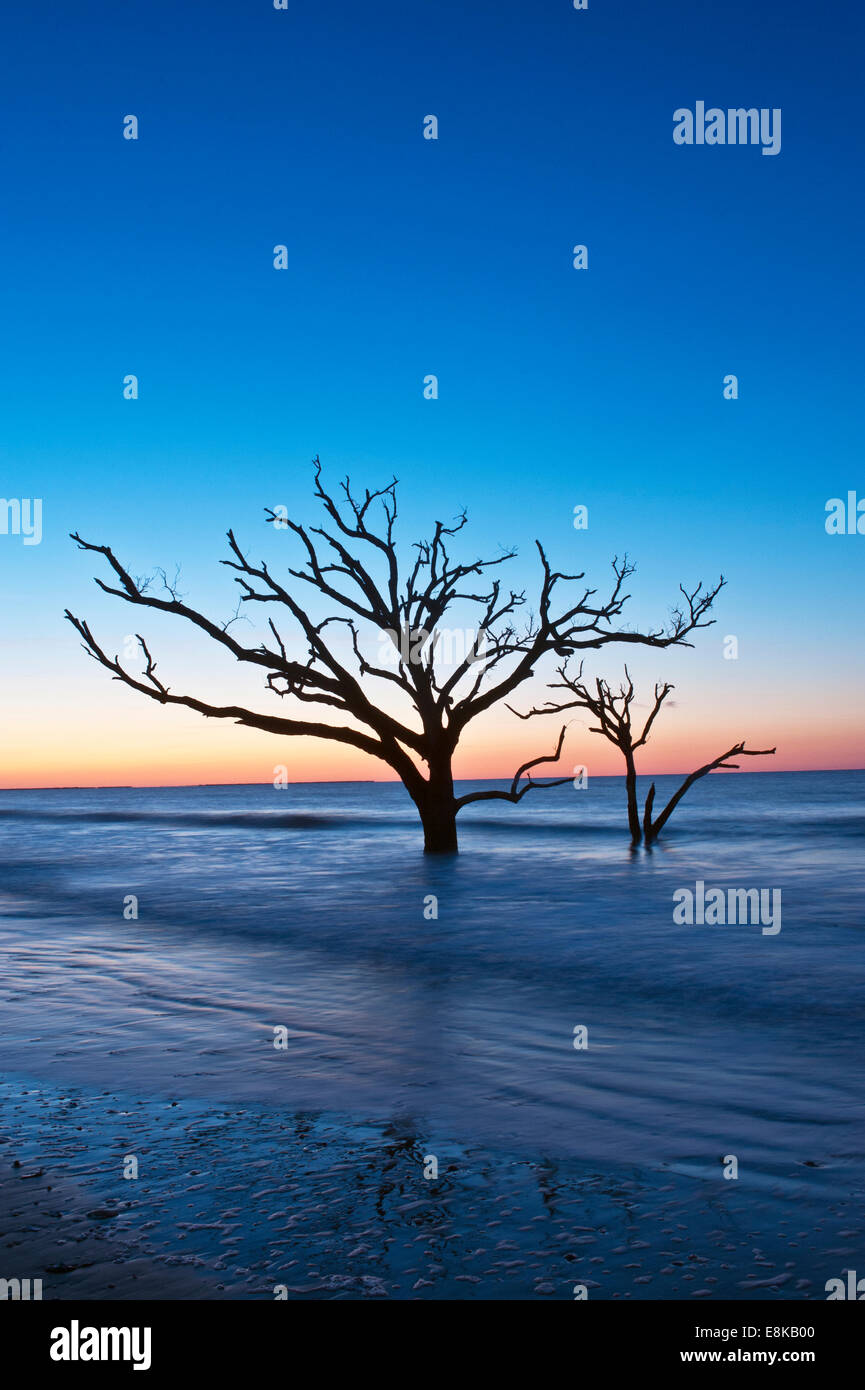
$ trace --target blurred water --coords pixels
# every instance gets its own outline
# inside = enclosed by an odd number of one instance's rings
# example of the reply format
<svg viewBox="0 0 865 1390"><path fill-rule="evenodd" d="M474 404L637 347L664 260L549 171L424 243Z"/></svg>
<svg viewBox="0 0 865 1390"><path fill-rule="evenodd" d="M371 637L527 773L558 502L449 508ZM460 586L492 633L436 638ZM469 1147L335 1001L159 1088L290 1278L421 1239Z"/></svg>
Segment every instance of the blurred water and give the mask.
<svg viewBox="0 0 865 1390"><path fill-rule="evenodd" d="M652 852L629 848L620 779L591 779L588 789L531 793L518 807L481 803L460 815L461 855L424 858L414 810L401 787L386 783L0 792L0 945L3 951L1 1064L14 1073L110 1088L124 1083L153 1096L190 1096L414 1117L456 1135L575 1155L703 1172L731 1152L776 1183L817 1178L829 1192L848 1193L865 1178L860 1043L863 992L862 843L865 836L865 772L715 775L694 786ZM784 918L778 936L763 936L758 926L676 926L672 893L700 879L709 886L781 888ZM138 896L139 919L123 920L123 900ZM574 1027L589 1029L589 1049L574 1050ZM288 1028L287 1050L272 1047L275 1026ZM660 803L680 779L657 778ZM438 920L424 919L429 894L438 898Z"/></svg>

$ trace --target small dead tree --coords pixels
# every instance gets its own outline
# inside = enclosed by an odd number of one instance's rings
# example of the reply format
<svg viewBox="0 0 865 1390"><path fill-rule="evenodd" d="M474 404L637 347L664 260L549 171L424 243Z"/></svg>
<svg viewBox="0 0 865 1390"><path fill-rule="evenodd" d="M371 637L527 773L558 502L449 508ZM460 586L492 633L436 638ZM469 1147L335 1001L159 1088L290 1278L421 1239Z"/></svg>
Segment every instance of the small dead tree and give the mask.
<svg viewBox="0 0 865 1390"><path fill-rule="evenodd" d="M638 732L631 723L631 707L635 698L635 688L626 665L624 682L616 690L604 679L595 679L594 688L582 681L582 662L575 677L569 676L566 664L558 668L559 681L551 683L550 689L565 689L573 695L573 699L550 701L519 716L525 718L579 708L588 710L599 722L589 730L601 734L621 750L625 760L628 821L633 843L638 844L643 837L647 845L656 839L681 799L697 780L718 769L737 769L739 765L729 760L736 757L773 755L777 749L749 750L741 741L713 760L689 774L656 819L652 816L656 788L653 782L646 797L642 822L639 815L635 753L646 743L655 720L664 702L674 687L668 683L655 685L653 703Z"/></svg>
<svg viewBox="0 0 865 1390"><path fill-rule="evenodd" d="M491 800L519 801L530 789L562 785L570 779L534 782L531 769L560 758L565 729L551 753L530 759L518 768L509 788L455 794L453 771L454 751L470 723L514 694L550 653L566 658L577 651L619 643L666 647L687 644L689 634L708 623L706 616L723 580L714 589L690 591L664 627L638 633L614 626L629 596L623 587L635 568L627 559L613 561L613 581L606 599L583 587L558 607L559 585L580 582L585 576L554 571L539 541L540 579L535 611L522 626L516 621L526 593L505 589L495 572L517 553L508 549L492 559L451 560L449 543L467 524L464 512L450 525L436 521L430 538L415 543L413 560L402 569L396 543L396 480L376 491L353 495L348 478L336 499L323 486L318 458L314 460L314 491L331 525L308 528L272 509L266 519L292 534L303 558L284 583L264 562L250 561L231 530L227 533L231 558L221 561L235 572L241 604L267 605L267 632L260 645L245 645L233 633L234 618L220 624L188 605L161 570L162 591L152 592L152 580L135 579L109 548L72 535L79 548L104 556L116 582L95 581L102 590L134 606L182 617L238 660L263 669L266 689L286 702L337 712L341 722L264 714L240 705L222 705L171 690L158 675L149 647L139 635L145 666L140 675L131 674L98 643L86 621L66 612L89 654L126 685L153 700L276 734L313 737L352 746L382 761L400 777L417 809L423 826L425 851L450 853L457 849L456 816L469 803ZM440 624L457 609L477 617L461 655L448 666L438 659ZM306 651L303 660L294 658L272 614L293 620ZM308 610L300 595L304 589L333 611L321 621ZM361 632L380 641L376 660L362 646ZM348 636L342 644L332 639L335 624ZM406 718L392 711L395 700L406 710ZM376 697L386 691L394 698L380 703Z"/></svg>

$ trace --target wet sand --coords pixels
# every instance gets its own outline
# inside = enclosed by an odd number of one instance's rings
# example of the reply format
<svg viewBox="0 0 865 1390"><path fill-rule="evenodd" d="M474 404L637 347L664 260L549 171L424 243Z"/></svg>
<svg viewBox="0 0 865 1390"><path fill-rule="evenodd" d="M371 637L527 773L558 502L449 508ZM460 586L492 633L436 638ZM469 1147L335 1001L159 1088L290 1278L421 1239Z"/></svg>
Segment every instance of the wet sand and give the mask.
<svg viewBox="0 0 865 1390"><path fill-rule="evenodd" d="M12 1082L0 1086L0 1243L4 1277L42 1278L44 1299L519 1299L572 1299L579 1284L591 1299L823 1299L825 1280L856 1264L865 1225L852 1203L827 1197L816 1169L756 1192L752 1182L713 1176L624 1169L614 1173L569 1160L455 1145L443 1136L423 1136L410 1116L383 1123L359 1122L344 1114L299 1114L179 1100L174 1102L76 1088L60 1093L42 1083ZM122 1177L130 1155L138 1159L138 1178ZM424 1178L431 1154L438 1158L439 1178Z"/></svg>

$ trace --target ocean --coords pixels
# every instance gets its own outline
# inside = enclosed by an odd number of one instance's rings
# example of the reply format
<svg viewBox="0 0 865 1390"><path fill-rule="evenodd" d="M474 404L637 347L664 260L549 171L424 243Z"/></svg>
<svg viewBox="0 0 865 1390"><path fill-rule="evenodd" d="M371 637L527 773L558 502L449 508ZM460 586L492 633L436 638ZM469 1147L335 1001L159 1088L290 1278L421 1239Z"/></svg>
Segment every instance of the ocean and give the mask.
<svg viewBox="0 0 865 1390"><path fill-rule="evenodd" d="M579 1277L595 1297L823 1297L823 1283L860 1259L865 1170L861 1052L865 772L714 774L691 789L653 849L630 848L621 778L532 793L517 806L481 802L461 812L459 856L423 856L421 828L403 787L388 783L0 791L0 912L4 1149L48 1170L105 1211L123 1263L141 1258L189 1265L211 1296L270 1297L281 1280L293 1296L569 1297ZM780 930L765 932L760 921L677 924L674 894L698 888L779 890ZM452 1244L411 1266L418 1212L421 1238ZM67 1270L53 1296L101 1296ZM310 1211L334 1202L333 1226L309 1231ZM178 1244L178 1222L188 1207L199 1234ZM473 1275L469 1248L498 1251ZM127 1154L144 1159L136 1182L121 1173ZM655 1235L632 1239L641 1204ZM190 1177L191 1132L207 1150ZM659 805L682 779L657 777Z"/></svg>

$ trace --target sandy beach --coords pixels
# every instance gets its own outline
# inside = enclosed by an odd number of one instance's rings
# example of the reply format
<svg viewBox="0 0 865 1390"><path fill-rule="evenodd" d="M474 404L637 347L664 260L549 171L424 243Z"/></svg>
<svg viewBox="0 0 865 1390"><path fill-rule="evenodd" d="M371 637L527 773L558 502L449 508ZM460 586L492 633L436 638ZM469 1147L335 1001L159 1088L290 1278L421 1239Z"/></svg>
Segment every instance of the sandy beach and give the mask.
<svg viewBox="0 0 865 1390"><path fill-rule="evenodd" d="M581 1284L590 1298L805 1299L824 1296L818 1282L825 1252L843 1269L860 1250L865 1227L857 1204L829 1199L822 1210L768 1190L758 1197L715 1179L632 1170L592 1171L578 1164L436 1141L443 1160L438 1181L423 1180L425 1149L410 1125L359 1124L347 1116L280 1115L243 1109L214 1109L186 1101L158 1106L118 1095L17 1088L2 1086L4 1126L0 1148L0 1240L6 1277L42 1277L44 1299L228 1299L321 1298L571 1299ZM122 1179L123 1156L132 1148L141 1156L138 1180Z"/></svg>

